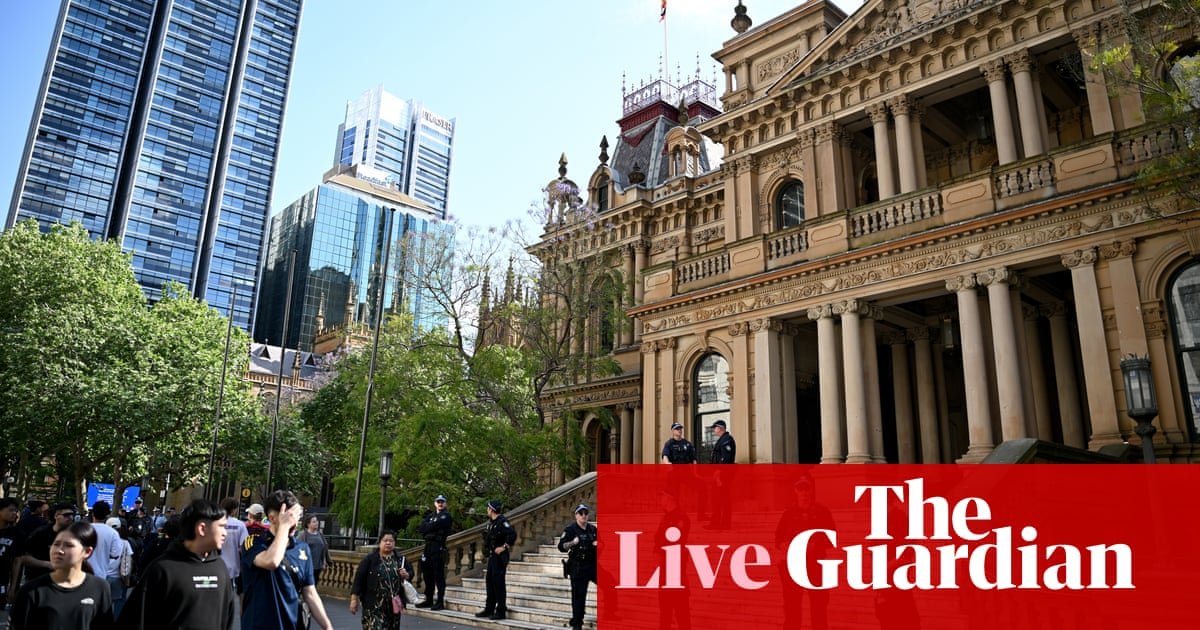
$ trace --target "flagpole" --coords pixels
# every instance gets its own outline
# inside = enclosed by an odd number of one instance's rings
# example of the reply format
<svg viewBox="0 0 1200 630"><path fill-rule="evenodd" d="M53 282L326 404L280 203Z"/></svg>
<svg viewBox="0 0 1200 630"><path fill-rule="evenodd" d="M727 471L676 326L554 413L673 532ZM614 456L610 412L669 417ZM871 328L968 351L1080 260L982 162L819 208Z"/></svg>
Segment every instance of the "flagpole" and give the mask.
<svg viewBox="0 0 1200 630"><path fill-rule="evenodd" d="M662 10L661 21L663 25L663 33L664 51L663 55L664 67L664 73L667 85L672 85L670 81L668 45L668 39L666 15L666 3L665 0L662 4Z"/></svg>

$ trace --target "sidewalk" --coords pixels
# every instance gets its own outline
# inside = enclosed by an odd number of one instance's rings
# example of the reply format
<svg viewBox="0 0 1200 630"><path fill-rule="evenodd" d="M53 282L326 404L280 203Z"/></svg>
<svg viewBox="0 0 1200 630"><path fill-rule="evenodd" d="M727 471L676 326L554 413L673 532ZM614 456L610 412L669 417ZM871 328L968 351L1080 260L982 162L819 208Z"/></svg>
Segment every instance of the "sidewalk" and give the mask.
<svg viewBox="0 0 1200 630"><path fill-rule="evenodd" d="M468 625L456 620L452 622L436 620L428 618L438 614L421 611L419 613L413 614L406 613L403 617L401 625L402 630L463 630L477 627ZM322 599L335 630L357 630L361 628L361 615L350 615L348 608L348 601L324 596Z"/></svg>

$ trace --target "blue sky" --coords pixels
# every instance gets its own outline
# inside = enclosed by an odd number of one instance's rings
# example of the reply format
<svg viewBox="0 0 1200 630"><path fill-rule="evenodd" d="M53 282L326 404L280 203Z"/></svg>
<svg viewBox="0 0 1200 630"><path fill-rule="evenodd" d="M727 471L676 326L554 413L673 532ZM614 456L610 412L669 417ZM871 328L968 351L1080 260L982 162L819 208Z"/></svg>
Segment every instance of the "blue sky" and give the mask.
<svg viewBox="0 0 1200 630"><path fill-rule="evenodd" d="M566 152L571 177L582 183L596 166L601 135L614 142L621 110L622 72L630 89L657 75L664 44L663 26L658 19L660 0L527 0L519 3L488 0L417 2L410 0L306 0L278 162L272 210L277 211L317 184L333 162L334 139L347 101L378 84L402 98L415 98L437 114L457 119L451 182L449 212L464 224L489 225L524 216L550 178L556 177L559 154ZM0 58L6 59L0 98L0 194L7 209L59 6L54 0L9 2L0 29ZM712 82L716 69L710 55L735 34L729 26L736 0L669 0L667 28L668 62L673 80L677 65L684 76L694 75L699 57L702 77ZM742 0L758 25L797 5L796 0ZM848 13L862 3L855 0L838 0Z"/></svg>

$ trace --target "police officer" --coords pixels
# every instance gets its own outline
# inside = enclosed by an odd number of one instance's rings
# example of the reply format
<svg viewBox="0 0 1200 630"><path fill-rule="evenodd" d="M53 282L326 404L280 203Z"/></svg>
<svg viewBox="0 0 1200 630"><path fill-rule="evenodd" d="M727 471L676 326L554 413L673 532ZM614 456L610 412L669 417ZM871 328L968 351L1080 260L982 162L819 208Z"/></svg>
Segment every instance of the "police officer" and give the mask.
<svg viewBox="0 0 1200 630"><path fill-rule="evenodd" d="M718 464L731 464L735 462L736 456L736 444L733 438L727 431L727 423L723 420L717 420L710 427L717 439L712 449L711 459L711 463Z"/></svg>
<svg viewBox="0 0 1200 630"><path fill-rule="evenodd" d="M444 600L446 584L446 566L448 559L446 541L451 532L453 521L447 509L447 501L445 496L439 494L434 501L434 510L426 513L418 528L419 533L423 536L425 543L421 566L425 590L425 598L423 602L416 604L416 608L429 608L435 611L444 609Z"/></svg>
<svg viewBox="0 0 1200 630"><path fill-rule="evenodd" d="M677 464L689 464L697 462L696 452L692 443L683 437L683 424L676 422L671 425L672 437L666 441L662 450L662 463Z"/></svg>
<svg viewBox="0 0 1200 630"><path fill-rule="evenodd" d="M567 564L567 573L570 579L572 594L572 616L569 623L571 630L581 630L583 622L588 586L588 582L597 583L597 556L596 547L598 536L597 527L588 522L589 510L588 505L580 504L575 508L575 522L566 527L557 545L559 550L568 553Z"/></svg>
<svg viewBox="0 0 1200 630"><path fill-rule="evenodd" d="M487 512L489 520L482 533L485 552L487 556L486 587L486 600L484 609L474 615L478 618L489 618L493 620L502 620L506 618L507 609L506 602L506 573L510 558L511 548L516 539L516 532L505 516L501 515L502 503L498 500L492 500L487 503Z"/></svg>

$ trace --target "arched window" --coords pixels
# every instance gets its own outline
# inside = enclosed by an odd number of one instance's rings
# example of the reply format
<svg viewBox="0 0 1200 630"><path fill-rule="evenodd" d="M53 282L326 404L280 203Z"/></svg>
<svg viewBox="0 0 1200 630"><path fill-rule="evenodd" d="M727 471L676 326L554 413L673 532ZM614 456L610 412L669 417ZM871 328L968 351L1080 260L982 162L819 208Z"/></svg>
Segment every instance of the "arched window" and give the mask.
<svg viewBox="0 0 1200 630"><path fill-rule="evenodd" d="M802 182L796 181L790 181L782 187L776 198L776 229L785 229L798 226L804 221L804 187Z"/></svg>
<svg viewBox="0 0 1200 630"><path fill-rule="evenodd" d="M1196 424L1200 418L1200 261L1187 266L1176 275L1169 285L1169 300L1175 349L1182 385L1183 406L1187 411L1190 436L1195 440L1200 433ZM1159 399L1168 398L1160 394Z"/></svg>
<svg viewBox="0 0 1200 630"><path fill-rule="evenodd" d="M709 461L715 438L709 427L717 420L724 420L728 423L730 418L729 373L727 360L719 354L711 353L701 358L693 373L693 434L699 453L699 461L705 464Z"/></svg>
<svg viewBox="0 0 1200 630"><path fill-rule="evenodd" d="M1171 81L1181 90L1187 93L1190 98L1190 109L1200 108L1200 49L1193 48L1175 56L1168 64L1167 73Z"/></svg>

